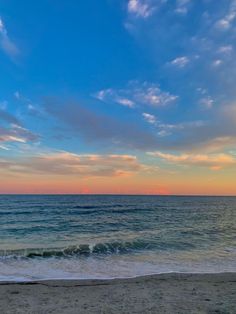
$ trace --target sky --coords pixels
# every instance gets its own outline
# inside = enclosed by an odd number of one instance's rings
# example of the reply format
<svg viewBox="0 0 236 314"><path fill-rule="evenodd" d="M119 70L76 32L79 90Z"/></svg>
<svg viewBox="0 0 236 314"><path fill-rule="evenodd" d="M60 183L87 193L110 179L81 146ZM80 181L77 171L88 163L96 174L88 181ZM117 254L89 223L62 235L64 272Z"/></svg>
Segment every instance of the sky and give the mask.
<svg viewBox="0 0 236 314"><path fill-rule="evenodd" d="M84 1L46 0L35 1L1 0L0 9L0 193L138 194L209 195L236 195L236 0L88 0Z"/></svg>

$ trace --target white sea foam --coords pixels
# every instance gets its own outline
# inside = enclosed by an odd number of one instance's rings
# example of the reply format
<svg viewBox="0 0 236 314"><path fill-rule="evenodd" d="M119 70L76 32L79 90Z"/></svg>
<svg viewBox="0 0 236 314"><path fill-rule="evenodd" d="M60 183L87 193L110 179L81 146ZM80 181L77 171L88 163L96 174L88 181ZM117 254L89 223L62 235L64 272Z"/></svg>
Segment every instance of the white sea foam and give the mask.
<svg viewBox="0 0 236 314"><path fill-rule="evenodd" d="M236 267L235 260L236 256L221 260L222 259L202 258L189 258L182 256L171 256L168 254L160 256L156 256L150 254L146 256L142 255L116 256L108 256L100 258L89 257L81 258L51 258L45 259L41 258L29 259L0 259L0 281L28 281L54 279L99 279L126 278L154 274L174 272L207 273L236 272Z"/></svg>

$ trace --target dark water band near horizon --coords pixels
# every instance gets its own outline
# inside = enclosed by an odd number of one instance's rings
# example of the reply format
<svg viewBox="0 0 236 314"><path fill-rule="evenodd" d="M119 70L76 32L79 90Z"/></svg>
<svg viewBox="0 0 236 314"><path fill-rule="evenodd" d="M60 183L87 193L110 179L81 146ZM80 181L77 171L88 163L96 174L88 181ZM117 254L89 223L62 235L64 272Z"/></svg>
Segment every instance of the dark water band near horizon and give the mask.
<svg viewBox="0 0 236 314"><path fill-rule="evenodd" d="M0 281L23 280L113 278L120 278L151 274L173 272L236 272L236 197L176 196L132 196L110 195L0 195Z"/></svg>

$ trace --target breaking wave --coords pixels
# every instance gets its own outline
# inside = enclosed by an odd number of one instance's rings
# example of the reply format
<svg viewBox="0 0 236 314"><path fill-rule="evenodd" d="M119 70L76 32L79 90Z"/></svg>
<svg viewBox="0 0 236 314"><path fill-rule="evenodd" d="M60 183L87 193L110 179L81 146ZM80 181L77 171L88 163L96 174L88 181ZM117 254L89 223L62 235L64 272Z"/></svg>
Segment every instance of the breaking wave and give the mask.
<svg viewBox="0 0 236 314"><path fill-rule="evenodd" d="M192 249L195 247L188 243L181 242L175 243L162 243L150 242L142 240L136 240L134 241L117 241L104 243L72 245L65 248L32 248L28 249L8 250L0 250L0 258L14 257L33 258L67 257L80 256L100 255L113 254L123 254L137 251L157 249L162 250L167 250L171 248L175 249Z"/></svg>

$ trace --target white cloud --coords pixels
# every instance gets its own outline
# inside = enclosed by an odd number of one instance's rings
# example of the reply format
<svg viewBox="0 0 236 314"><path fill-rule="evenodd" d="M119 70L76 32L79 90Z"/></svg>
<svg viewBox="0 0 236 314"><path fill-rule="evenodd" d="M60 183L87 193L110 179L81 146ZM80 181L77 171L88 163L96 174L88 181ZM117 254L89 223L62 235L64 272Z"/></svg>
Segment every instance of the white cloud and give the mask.
<svg viewBox="0 0 236 314"><path fill-rule="evenodd" d="M184 68L190 61L188 57L184 56L180 57L179 57L171 61L170 64L177 67L182 68Z"/></svg>
<svg viewBox="0 0 236 314"><path fill-rule="evenodd" d="M233 51L233 49L232 45L224 45L226 46L221 46L218 50L219 53L226 54L228 55L229 54Z"/></svg>
<svg viewBox="0 0 236 314"><path fill-rule="evenodd" d="M117 101L118 103L124 106L126 106L132 108L134 107L134 102L126 98L118 98Z"/></svg>
<svg viewBox="0 0 236 314"><path fill-rule="evenodd" d="M188 7L190 3L190 0L177 0L176 5L176 7L175 12L179 14L183 14L184 15L188 13Z"/></svg>
<svg viewBox="0 0 236 314"><path fill-rule="evenodd" d="M214 67L218 67L224 62L222 60L218 59L216 61L215 59L212 63L212 66Z"/></svg>
<svg viewBox="0 0 236 314"><path fill-rule="evenodd" d="M207 90L205 88L199 87L195 90L200 94L202 95L206 95L207 94Z"/></svg>
<svg viewBox="0 0 236 314"><path fill-rule="evenodd" d="M0 149L8 151L9 150L11 150L9 148L3 145L0 145Z"/></svg>
<svg viewBox="0 0 236 314"><path fill-rule="evenodd" d="M147 105L155 107L164 106L176 101L179 97L177 96L161 90L158 84L154 84L146 82L141 83L137 81L130 81L125 89L113 89L111 88L99 91L95 95L96 98L105 102L110 103L117 103L121 105L126 106L133 108L137 105Z"/></svg>
<svg viewBox="0 0 236 314"><path fill-rule="evenodd" d="M165 106L177 100L178 97L167 92L162 91L158 85L153 84L149 86L147 83L144 83L142 87L135 90L135 92L134 96L136 100L138 103L150 105L154 107Z"/></svg>
<svg viewBox="0 0 236 314"><path fill-rule="evenodd" d="M152 124L156 124L157 121L155 116L147 113L143 113L142 115L145 120L149 123Z"/></svg>
<svg viewBox="0 0 236 314"><path fill-rule="evenodd" d="M1 16L0 19L0 33L2 34L6 34L6 30L3 23Z"/></svg>
<svg viewBox="0 0 236 314"><path fill-rule="evenodd" d="M128 13L132 14L138 17L146 18L150 16L152 13L154 9L147 0L128 0L128 4L127 7Z"/></svg>
<svg viewBox="0 0 236 314"><path fill-rule="evenodd" d="M0 16L0 45L2 49L7 55L11 57L15 57L19 52L18 49L14 43L9 37L7 31L3 22L2 18Z"/></svg>
<svg viewBox="0 0 236 314"><path fill-rule="evenodd" d="M228 12L223 18L218 20L216 23L216 27L221 30L228 30L232 27L234 20L235 22L236 14L236 0L232 0L230 4Z"/></svg>
<svg viewBox="0 0 236 314"><path fill-rule="evenodd" d="M205 97L201 99L200 100L199 102L202 107L206 109L210 109L212 108L214 103L213 99L209 96Z"/></svg>
<svg viewBox="0 0 236 314"><path fill-rule="evenodd" d="M105 102L114 102L126 107L133 108L135 105L135 103L130 99L126 97L123 97L119 96L119 92L116 91L116 90L109 88L111 89L108 89L102 90L98 92L93 96L98 99Z"/></svg>
<svg viewBox="0 0 236 314"><path fill-rule="evenodd" d="M12 135L4 135L0 137L0 141L7 142L16 142L25 143L27 142L26 138L22 137L20 137Z"/></svg>
<svg viewBox="0 0 236 314"><path fill-rule="evenodd" d="M220 20L216 23L217 27L223 30L223 29L227 30L226 29L230 28L230 22L226 19L222 19Z"/></svg>
<svg viewBox="0 0 236 314"><path fill-rule="evenodd" d="M185 15L185 13L186 15L188 11L186 7L177 7L175 11L176 13Z"/></svg>
<svg viewBox="0 0 236 314"><path fill-rule="evenodd" d="M104 101L108 93L109 93L112 91L109 89L105 90L102 90L96 93L95 96L96 98L102 101Z"/></svg>

